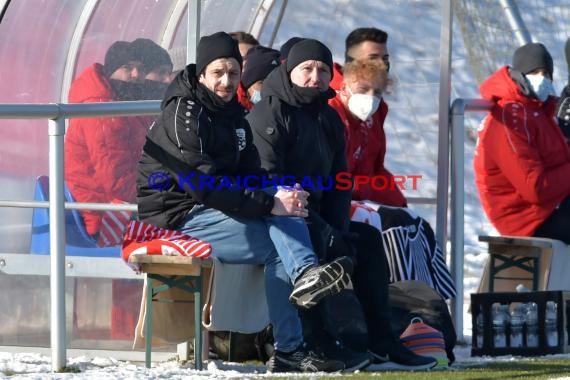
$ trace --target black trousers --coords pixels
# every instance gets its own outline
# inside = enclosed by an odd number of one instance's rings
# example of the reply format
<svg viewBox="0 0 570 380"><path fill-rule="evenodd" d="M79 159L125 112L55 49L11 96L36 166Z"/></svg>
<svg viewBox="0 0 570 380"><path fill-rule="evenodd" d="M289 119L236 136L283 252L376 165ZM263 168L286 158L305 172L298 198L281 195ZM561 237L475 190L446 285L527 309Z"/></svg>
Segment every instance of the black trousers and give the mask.
<svg viewBox="0 0 570 380"><path fill-rule="evenodd" d="M376 345L393 344L395 335L391 327L391 308L389 304L388 272L388 265L384 251L381 233L374 227L364 223L356 222L350 222L349 230L358 234L359 238L354 241L356 251L357 265L352 277L355 293L362 307L367 325L370 345Z"/></svg>
<svg viewBox="0 0 570 380"><path fill-rule="evenodd" d="M563 200L558 208L554 210L552 214L538 227L533 236L534 237L541 237L559 240L567 244L570 244L570 196Z"/></svg>

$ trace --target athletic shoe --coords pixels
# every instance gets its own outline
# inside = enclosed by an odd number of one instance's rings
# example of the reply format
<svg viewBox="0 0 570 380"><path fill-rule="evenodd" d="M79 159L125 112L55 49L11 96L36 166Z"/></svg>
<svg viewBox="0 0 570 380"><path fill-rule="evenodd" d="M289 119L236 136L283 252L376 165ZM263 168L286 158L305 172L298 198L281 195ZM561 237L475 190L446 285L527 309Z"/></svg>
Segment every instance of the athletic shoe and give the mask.
<svg viewBox="0 0 570 380"><path fill-rule="evenodd" d="M303 309L308 309L316 305L320 300L326 296L336 294L345 288L351 286L350 276L353 270L353 263L351 258L344 256L324 265L311 267L306 270L295 283L294 288L289 298L290 302Z"/></svg>
<svg viewBox="0 0 570 380"><path fill-rule="evenodd" d="M372 358L372 364L366 368L372 371L393 370L412 371L433 369L437 364L437 359L430 357L417 355L401 344L397 343L392 345L384 352L370 351Z"/></svg>
<svg viewBox="0 0 570 380"><path fill-rule="evenodd" d="M371 362L371 355L367 352L359 352L343 345L338 340L322 346L322 352L326 357L343 362L345 366L344 372L354 372L362 369L368 366Z"/></svg>
<svg viewBox="0 0 570 380"><path fill-rule="evenodd" d="M340 361L328 359L317 355L311 351L307 350L301 344L297 349L289 353L283 352L276 350L270 359L267 364L267 370L269 373L288 372L341 372L345 367L344 363Z"/></svg>

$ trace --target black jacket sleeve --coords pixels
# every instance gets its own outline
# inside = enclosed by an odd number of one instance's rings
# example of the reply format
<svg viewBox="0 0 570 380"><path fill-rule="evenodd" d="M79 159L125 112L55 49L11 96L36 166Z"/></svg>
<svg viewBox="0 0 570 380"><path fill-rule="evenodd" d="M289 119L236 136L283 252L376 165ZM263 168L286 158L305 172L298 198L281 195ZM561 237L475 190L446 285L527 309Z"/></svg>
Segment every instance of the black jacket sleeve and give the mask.
<svg viewBox="0 0 570 380"><path fill-rule="evenodd" d="M561 129L568 142L570 143L570 85L567 85L562 92L557 104L556 113L558 122Z"/></svg>
<svg viewBox="0 0 570 380"><path fill-rule="evenodd" d="M211 155L235 154L237 167L255 172L246 174L258 175L260 170L258 157L252 143L251 132L245 122L246 132L251 138L245 140L246 145L242 150L243 154L233 151L236 147L222 145L221 148L229 151L208 152L205 146L208 139L209 128L232 128L227 132L236 140L234 126L220 125L212 125L212 118L203 115L204 110L199 107L195 107L190 110L179 105L185 103L186 99L180 98L175 102L171 102L163 114L163 122L157 126L164 129L165 138L158 144L170 157L162 161L172 175L179 190L186 192L197 202L222 211L236 214L247 217L255 217L268 215L273 207L273 197L261 190L247 187L232 173L225 174L222 169L218 168L215 159ZM151 130L150 139L154 138Z"/></svg>

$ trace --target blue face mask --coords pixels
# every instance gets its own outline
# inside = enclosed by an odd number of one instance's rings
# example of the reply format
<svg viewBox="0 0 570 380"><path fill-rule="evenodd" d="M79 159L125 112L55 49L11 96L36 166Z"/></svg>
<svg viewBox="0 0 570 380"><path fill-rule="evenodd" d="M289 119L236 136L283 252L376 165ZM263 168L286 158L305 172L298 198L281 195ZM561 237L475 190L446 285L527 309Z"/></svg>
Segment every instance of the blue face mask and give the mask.
<svg viewBox="0 0 570 380"><path fill-rule="evenodd" d="M552 81L548 78L540 74L529 74L525 75L528 82L531 88L537 99L542 102L546 101L549 95L553 95L555 93Z"/></svg>
<svg viewBox="0 0 570 380"><path fill-rule="evenodd" d="M261 95L260 91L256 90L254 90L253 93L250 98L250 101L254 104L258 103L261 99Z"/></svg>

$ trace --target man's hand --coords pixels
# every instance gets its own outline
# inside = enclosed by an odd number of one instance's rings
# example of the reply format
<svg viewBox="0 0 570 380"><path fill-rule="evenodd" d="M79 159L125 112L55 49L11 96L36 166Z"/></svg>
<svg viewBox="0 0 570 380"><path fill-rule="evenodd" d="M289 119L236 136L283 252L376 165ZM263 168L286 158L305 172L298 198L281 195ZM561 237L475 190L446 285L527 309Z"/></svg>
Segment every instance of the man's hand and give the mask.
<svg viewBox="0 0 570 380"><path fill-rule="evenodd" d="M306 218L308 215L308 210L307 208L309 193L303 190L299 184L295 184L294 188L287 190L280 188L274 196L274 206L271 212L273 215L288 216L296 216Z"/></svg>

